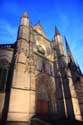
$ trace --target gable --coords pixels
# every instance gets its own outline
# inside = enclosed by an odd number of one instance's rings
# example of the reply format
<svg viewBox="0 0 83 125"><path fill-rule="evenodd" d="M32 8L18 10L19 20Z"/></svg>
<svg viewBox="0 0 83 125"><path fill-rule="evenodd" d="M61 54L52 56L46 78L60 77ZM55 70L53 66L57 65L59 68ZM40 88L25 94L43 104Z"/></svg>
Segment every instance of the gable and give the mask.
<svg viewBox="0 0 83 125"><path fill-rule="evenodd" d="M40 23L39 23L35 25L34 28L36 31L45 37L46 37L46 35L44 31L43 30L42 25L41 27Z"/></svg>

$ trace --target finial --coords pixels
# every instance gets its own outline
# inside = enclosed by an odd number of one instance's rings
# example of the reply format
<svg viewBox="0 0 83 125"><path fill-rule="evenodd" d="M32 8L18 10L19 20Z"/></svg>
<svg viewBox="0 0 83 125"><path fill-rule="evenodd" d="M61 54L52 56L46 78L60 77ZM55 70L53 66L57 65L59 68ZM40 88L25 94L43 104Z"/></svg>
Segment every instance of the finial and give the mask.
<svg viewBox="0 0 83 125"><path fill-rule="evenodd" d="M55 25L55 35L60 35L60 33L57 27Z"/></svg>
<svg viewBox="0 0 83 125"><path fill-rule="evenodd" d="M28 17L28 15L26 11L25 10L23 17Z"/></svg>

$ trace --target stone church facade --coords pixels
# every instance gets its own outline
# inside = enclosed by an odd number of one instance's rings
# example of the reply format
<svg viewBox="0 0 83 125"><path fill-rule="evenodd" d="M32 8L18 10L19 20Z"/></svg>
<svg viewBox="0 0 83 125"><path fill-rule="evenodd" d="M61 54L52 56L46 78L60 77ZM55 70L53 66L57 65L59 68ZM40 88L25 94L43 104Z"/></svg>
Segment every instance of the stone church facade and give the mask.
<svg viewBox="0 0 83 125"><path fill-rule="evenodd" d="M64 46L62 40L61 34L59 32L57 28L55 28L55 32L54 37L52 41L48 40L48 39L45 34L40 23L38 23L34 26L30 25L30 21L28 16L26 12L25 12L23 16L21 18L20 24L18 30L16 42L13 44L1 44L0 47L0 118L2 122L2 123L6 123L7 125L12 124L12 125L16 123L16 125L19 124L26 123L26 124L34 117L45 117L50 116L50 118L53 117L56 119L61 118L67 118L74 119L82 121L83 115L83 75L80 69L79 65L76 64L73 57L67 41L65 37L66 49L66 55L64 51Z"/></svg>

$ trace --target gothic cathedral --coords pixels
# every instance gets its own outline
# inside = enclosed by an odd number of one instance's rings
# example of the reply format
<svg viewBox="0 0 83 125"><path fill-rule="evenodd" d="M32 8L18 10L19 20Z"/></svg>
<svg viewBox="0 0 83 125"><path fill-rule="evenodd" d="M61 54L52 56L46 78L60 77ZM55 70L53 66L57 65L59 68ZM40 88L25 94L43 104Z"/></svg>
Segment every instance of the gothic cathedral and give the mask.
<svg viewBox="0 0 83 125"><path fill-rule="evenodd" d="M66 53L65 55L65 53L61 35L58 30L56 26L55 29L55 33L52 41L48 40L48 39L45 34L39 21L35 26L30 25L30 21L27 13L25 12L23 16L21 17L20 24L18 30L16 42L13 44L0 44L0 119L4 124L9 125L26 125L30 124L31 119L35 118L33 117L40 118L51 118L49 119L56 118L54 119L65 118L75 119L81 121L82 121L83 117L83 75L78 64L76 64L73 57L67 41L65 37Z"/></svg>

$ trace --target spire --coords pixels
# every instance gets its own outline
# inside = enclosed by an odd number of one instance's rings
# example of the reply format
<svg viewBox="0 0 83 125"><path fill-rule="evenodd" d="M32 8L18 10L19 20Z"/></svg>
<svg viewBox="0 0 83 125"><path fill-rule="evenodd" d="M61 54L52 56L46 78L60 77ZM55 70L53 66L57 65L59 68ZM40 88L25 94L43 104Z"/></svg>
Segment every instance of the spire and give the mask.
<svg viewBox="0 0 83 125"><path fill-rule="evenodd" d="M23 15L23 17L29 18L28 17L28 15L26 11L25 11Z"/></svg>
<svg viewBox="0 0 83 125"><path fill-rule="evenodd" d="M55 36L58 35L60 35L60 33L57 27L55 25Z"/></svg>
<svg viewBox="0 0 83 125"><path fill-rule="evenodd" d="M64 38L65 40L66 49L68 60L69 62L73 61L71 62L75 63L74 59L72 55L72 53L68 44L66 37Z"/></svg>

